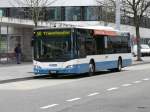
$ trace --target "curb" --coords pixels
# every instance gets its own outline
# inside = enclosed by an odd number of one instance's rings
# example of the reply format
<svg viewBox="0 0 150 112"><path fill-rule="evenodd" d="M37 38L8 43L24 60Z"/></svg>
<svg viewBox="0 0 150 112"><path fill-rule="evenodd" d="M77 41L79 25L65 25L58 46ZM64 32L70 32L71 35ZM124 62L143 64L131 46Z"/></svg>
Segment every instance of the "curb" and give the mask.
<svg viewBox="0 0 150 112"><path fill-rule="evenodd" d="M37 79L42 78L46 78L48 76L44 75L46 76L33 76L29 77L17 78L12 79L0 80L0 84L2 84L14 82L24 81L29 80Z"/></svg>
<svg viewBox="0 0 150 112"><path fill-rule="evenodd" d="M141 65L146 64L150 64L150 62L141 62L137 63L133 63L132 65L129 66Z"/></svg>
<svg viewBox="0 0 150 112"><path fill-rule="evenodd" d="M22 81L31 80L35 78L34 76L30 77L17 78L12 79L0 80L0 84L2 84L14 82Z"/></svg>

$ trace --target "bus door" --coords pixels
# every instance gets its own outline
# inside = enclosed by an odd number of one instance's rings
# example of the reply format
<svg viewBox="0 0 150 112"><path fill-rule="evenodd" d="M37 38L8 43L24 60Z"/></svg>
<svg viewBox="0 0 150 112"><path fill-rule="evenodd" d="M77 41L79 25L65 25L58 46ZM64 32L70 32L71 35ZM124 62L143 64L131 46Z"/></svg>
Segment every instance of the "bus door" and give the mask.
<svg viewBox="0 0 150 112"><path fill-rule="evenodd" d="M76 44L77 54L78 58L85 58L86 57L85 46L85 36L83 31L79 29L77 29L76 34Z"/></svg>
<svg viewBox="0 0 150 112"><path fill-rule="evenodd" d="M96 65L99 70L105 69L108 68L108 64L107 63L109 60L108 46L107 41L108 41L107 38L108 40L107 36L101 35L97 35L96 37L95 35L96 47L96 53L98 58L96 58L97 60L96 59L97 64Z"/></svg>

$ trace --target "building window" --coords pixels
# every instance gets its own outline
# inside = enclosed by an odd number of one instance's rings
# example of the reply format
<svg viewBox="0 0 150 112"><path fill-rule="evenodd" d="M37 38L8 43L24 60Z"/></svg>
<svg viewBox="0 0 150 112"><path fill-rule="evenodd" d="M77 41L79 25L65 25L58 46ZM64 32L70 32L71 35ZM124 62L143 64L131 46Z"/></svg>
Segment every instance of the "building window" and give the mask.
<svg viewBox="0 0 150 112"><path fill-rule="evenodd" d="M9 16L15 18L24 18L24 8L20 8L12 7L14 8L10 8L9 11Z"/></svg>
<svg viewBox="0 0 150 112"><path fill-rule="evenodd" d="M81 20L81 8L79 7L66 7L65 10L65 20L68 21L77 21Z"/></svg>
<svg viewBox="0 0 150 112"><path fill-rule="evenodd" d="M3 11L4 10L0 9L0 17L4 16L3 15Z"/></svg>
<svg viewBox="0 0 150 112"><path fill-rule="evenodd" d="M0 55L2 53L6 53L7 51L7 35L0 35Z"/></svg>
<svg viewBox="0 0 150 112"><path fill-rule="evenodd" d="M99 9L101 8L97 7L85 7L84 10L84 20L87 21L97 21L98 19L99 14L100 16L100 10Z"/></svg>
<svg viewBox="0 0 150 112"><path fill-rule="evenodd" d="M115 10L111 7L100 7L102 8L101 11L101 15L100 16L102 21L104 21L107 25L107 23L112 22L114 23L115 21Z"/></svg>
<svg viewBox="0 0 150 112"><path fill-rule="evenodd" d="M46 11L46 20L56 21L61 20L61 7L56 7L54 8L47 8Z"/></svg>

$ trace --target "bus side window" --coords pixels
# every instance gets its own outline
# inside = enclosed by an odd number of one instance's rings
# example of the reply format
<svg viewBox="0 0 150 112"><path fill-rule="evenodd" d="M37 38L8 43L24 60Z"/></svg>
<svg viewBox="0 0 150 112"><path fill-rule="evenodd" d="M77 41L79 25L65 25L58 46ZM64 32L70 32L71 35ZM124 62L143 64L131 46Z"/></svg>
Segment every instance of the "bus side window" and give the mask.
<svg viewBox="0 0 150 112"><path fill-rule="evenodd" d="M130 33L127 38L128 38L127 42L128 40L128 48L127 49L129 54L131 51L131 42Z"/></svg>
<svg viewBox="0 0 150 112"><path fill-rule="evenodd" d="M104 36L98 36L94 37L96 38L96 50L97 54L104 54L105 53L104 48L105 46L104 43L105 45L104 40Z"/></svg>
<svg viewBox="0 0 150 112"><path fill-rule="evenodd" d="M78 32L77 37L77 49L78 55L80 58L84 58L86 56L85 47L85 39L83 34L80 33L82 32Z"/></svg>
<svg viewBox="0 0 150 112"><path fill-rule="evenodd" d="M114 48L112 38L108 36L107 39L107 48L105 48L105 52L106 54L110 54L114 53L114 49L112 48Z"/></svg>
<svg viewBox="0 0 150 112"><path fill-rule="evenodd" d="M89 55L95 55L96 54L95 41L96 40L89 38L91 39L87 39L85 43L87 44L85 44L86 54Z"/></svg>

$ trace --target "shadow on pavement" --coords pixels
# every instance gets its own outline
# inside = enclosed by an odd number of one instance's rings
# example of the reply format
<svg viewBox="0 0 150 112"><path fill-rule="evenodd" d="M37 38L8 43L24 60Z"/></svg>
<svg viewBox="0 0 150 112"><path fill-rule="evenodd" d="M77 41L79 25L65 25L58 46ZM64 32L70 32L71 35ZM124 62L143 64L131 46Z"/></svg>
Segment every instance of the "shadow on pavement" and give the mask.
<svg viewBox="0 0 150 112"><path fill-rule="evenodd" d="M61 75L57 77L52 77L49 75L39 76L35 76L20 78L12 79L2 80L1 79L0 84L10 83L15 82L26 81L30 80L34 80L39 79L37 80L42 79L47 80L51 80L56 79L54 80L68 79L80 79L89 77L88 74L87 73L85 74L73 75L65 76L61 76ZM91 76L90 77L101 75L109 75L111 73L116 73L118 72L106 71L99 71L101 72L96 72L95 75ZM121 70L124 71L126 70Z"/></svg>
<svg viewBox="0 0 150 112"><path fill-rule="evenodd" d="M37 76L39 77L35 76L34 79L49 79L47 80L53 79L57 79L55 80L59 79L57 80L64 79L78 79L85 78L89 77L88 75L87 73L83 74L75 75L63 76L51 77L50 75L48 76L39 76L41 77ZM90 77L96 76L101 75L106 75L107 73L107 75L111 73L118 73L116 72L106 71L102 71L100 72L96 72L95 75L91 76Z"/></svg>

